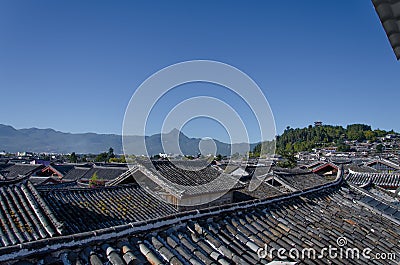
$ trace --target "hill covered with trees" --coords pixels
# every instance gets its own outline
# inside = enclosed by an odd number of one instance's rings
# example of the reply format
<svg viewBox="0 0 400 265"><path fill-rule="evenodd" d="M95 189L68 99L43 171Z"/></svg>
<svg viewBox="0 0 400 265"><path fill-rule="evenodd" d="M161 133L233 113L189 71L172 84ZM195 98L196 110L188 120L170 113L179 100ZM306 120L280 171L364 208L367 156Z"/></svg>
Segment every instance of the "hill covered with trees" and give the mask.
<svg viewBox="0 0 400 265"><path fill-rule="evenodd" d="M341 126L324 125L318 126L309 126L305 128L293 128L287 127L282 135L276 137L276 149L278 153L292 152L310 151L314 148L319 148L323 147L334 146L338 148L338 151L349 151L350 146L344 143L347 141L356 141L360 142L367 141L374 142L379 141L379 137L383 137L389 134L396 134L393 130L389 131L381 130L380 129L372 130L371 126L363 124L352 124L345 128ZM255 156L266 153L266 148L269 149L270 143L264 143L263 147L263 151L261 151L262 146L259 144L254 148L253 153Z"/></svg>

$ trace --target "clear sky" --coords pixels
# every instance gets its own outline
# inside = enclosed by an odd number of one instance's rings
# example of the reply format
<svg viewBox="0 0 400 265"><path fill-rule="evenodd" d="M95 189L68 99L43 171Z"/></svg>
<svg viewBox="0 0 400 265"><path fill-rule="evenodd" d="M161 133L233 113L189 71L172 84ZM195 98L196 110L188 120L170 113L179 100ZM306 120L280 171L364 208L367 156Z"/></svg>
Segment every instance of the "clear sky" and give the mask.
<svg viewBox="0 0 400 265"><path fill-rule="evenodd" d="M0 0L0 77L1 101L0 122L19 128L51 128L67 132L120 133L125 109L135 89L153 73L169 65L187 60L202 59L221 61L241 69L258 83L268 100L274 114L279 135L286 126L304 127L318 120L331 124L368 123L375 128L400 130L399 100L400 96L400 62L397 62L371 2L366 0L316 1L165 1L11 1ZM183 131L194 137L210 136L225 140L226 136L222 129L209 130L214 126L211 121L194 122ZM191 96L190 88L180 93L183 99ZM168 108L172 104L167 102L160 107ZM222 91L214 92L224 98ZM213 91L211 86L204 90Z"/></svg>

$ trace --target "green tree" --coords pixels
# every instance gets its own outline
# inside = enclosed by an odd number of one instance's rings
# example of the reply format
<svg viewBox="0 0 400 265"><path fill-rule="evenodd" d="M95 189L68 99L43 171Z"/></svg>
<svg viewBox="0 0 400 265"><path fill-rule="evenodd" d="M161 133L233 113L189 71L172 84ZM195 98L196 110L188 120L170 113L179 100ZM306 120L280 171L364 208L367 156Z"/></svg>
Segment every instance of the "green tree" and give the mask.
<svg viewBox="0 0 400 265"><path fill-rule="evenodd" d="M285 150L279 150L278 153L282 156L283 160L283 161L278 162L278 166L286 168L293 168L297 166L297 160L295 156L294 152L289 151Z"/></svg>
<svg viewBox="0 0 400 265"><path fill-rule="evenodd" d="M360 142L365 140L366 138L366 134L365 136L364 132L369 131L371 131L371 126L362 124L352 124L347 126L347 138L350 140L356 140Z"/></svg>
<svg viewBox="0 0 400 265"><path fill-rule="evenodd" d="M108 151L107 158L108 156L108 159L116 157L115 156L114 151L112 147L110 147Z"/></svg>
<svg viewBox="0 0 400 265"><path fill-rule="evenodd" d="M69 157L69 162L72 163L77 163L78 159L75 152L72 152Z"/></svg>
<svg viewBox="0 0 400 265"><path fill-rule="evenodd" d="M107 162L109 158L108 157L108 153L104 152L105 153L100 153L100 154L96 156L95 161L96 162Z"/></svg>
<svg viewBox="0 0 400 265"><path fill-rule="evenodd" d="M124 155L119 156L121 157L117 157L111 158L110 157L109 162L120 163L126 163L126 159Z"/></svg>
<svg viewBox="0 0 400 265"><path fill-rule="evenodd" d="M98 179L98 175L96 171L95 174L94 172L90 179L90 181L97 181Z"/></svg>
<svg viewBox="0 0 400 265"><path fill-rule="evenodd" d="M387 135L389 133L383 130L377 129L373 131L375 132L373 133L375 133L377 137L383 137Z"/></svg>
<svg viewBox="0 0 400 265"><path fill-rule="evenodd" d="M383 145L382 144L378 144L376 147L376 152L378 153L382 153L383 151Z"/></svg>
<svg viewBox="0 0 400 265"><path fill-rule="evenodd" d="M276 145L276 141L274 140L270 141L265 141L258 144L253 148L252 152L249 153L249 157L252 158L256 158L265 155L272 155L275 153Z"/></svg>
<svg viewBox="0 0 400 265"><path fill-rule="evenodd" d="M120 163L127 163L125 155L122 155L118 158L120 159Z"/></svg>
<svg viewBox="0 0 400 265"><path fill-rule="evenodd" d="M285 150L288 152L293 152L310 151L314 148L328 147L335 146L339 148L339 150L346 151L350 149L344 144L345 140L355 140L361 142L367 140L371 142L375 142L379 141L379 137L385 137L389 132L382 130L371 130L371 126L363 124L352 124L344 128L340 126L325 125L316 127L310 126L303 128L297 128L295 129L288 126L282 135L276 137L276 141L264 142L259 144L249 153L249 157L258 157L263 154L268 153L274 153L275 145L277 150Z"/></svg>
<svg viewBox="0 0 400 265"><path fill-rule="evenodd" d="M91 177L89 181L89 187L92 188L98 187L103 185L103 181L102 180L98 178L97 172L95 172Z"/></svg>
<svg viewBox="0 0 400 265"><path fill-rule="evenodd" d="M367 140L371 142L377 141L376 140L376 133L374 131L368 130L369 131L365 131L364 134L364 135L366 139Z"/></svg>

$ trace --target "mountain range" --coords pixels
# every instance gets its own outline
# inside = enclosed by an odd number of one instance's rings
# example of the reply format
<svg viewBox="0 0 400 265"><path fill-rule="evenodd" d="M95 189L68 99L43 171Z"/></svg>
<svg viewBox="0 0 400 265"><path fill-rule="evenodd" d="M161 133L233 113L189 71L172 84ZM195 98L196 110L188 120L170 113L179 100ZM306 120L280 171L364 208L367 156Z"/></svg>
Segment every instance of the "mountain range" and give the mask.
<svg viewBox="0 0 400 265"><path fill-rule="evenodd" d="M122 136L115 134L79 133L67 133L58 131L51 129L40 129L36 128L24 129L16 129L11 126L0 124L0 150L13 153L22 151L53 153L69 153L73 152L83 154L96 154L107 151L111 146L116 154L123 154L122 141ZM200 151L199 145L201 138L190 138L175 128L170 132L162 135L156 134L149 136L144 136L147 149L147 153L144 149L143 140L143 136L128 136L124 137L124 141L129 144L129 154L141 155L143 154L154 155L160 153L164 153L163 143L169 153L180 154L179 150L171 144L175 139L179 139L179 146L183 155L197 155ZM230 155L232 150L241 154L245 153L249 149L248 144L244 143L240 143L230 144L221 142L217 140L213 140L215 144L216 154L226 155ZM206 147L201 150L211 150L211 141L207 141L202 145ZM250 144L250 150L252 150L256 144Z"/></svg>

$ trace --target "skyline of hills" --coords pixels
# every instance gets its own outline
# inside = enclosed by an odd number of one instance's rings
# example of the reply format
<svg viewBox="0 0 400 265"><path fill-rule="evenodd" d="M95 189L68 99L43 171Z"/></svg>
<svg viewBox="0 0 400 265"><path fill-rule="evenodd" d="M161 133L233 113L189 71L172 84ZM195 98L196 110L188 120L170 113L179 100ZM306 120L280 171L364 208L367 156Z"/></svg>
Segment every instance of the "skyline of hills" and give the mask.
<svg viewBox="0 0 400 265"><path fill-rule="evenodd" d="M123 154L122 140L122 136L115 134L79 133L68 133L57 131L51 128L43 129L34 128L20 129L16 129L9 125L0 124L0 151L4 151L12 153L26 151L40 153L68 153L95 154L107 151L111 146L117 154ZM162 137L165 146L169 153L179 154L179 150L173 146L168 144L179 135L179 143L182 153L186 155L196 155L200 152L199 145L201 138L190 138L178 130L175 129L161 137L161 134L156 134L149 136L145 136L145 140L149 156L165 152L161 142ZM229 155L232 147L235 152L242 154L246 152L248 148L246 143L236 143L232 145L213 139L215 144L217 154ZM129 144L130 150L134 150L132 154L139 155L146 154L146 150L143 149L143 136L126 136L125 139ZM257 143L250 144L251 151ZM208 150L212 149L208 143Z"/></svg>
<svg viewBox="0 0 400 265"><path fill-rule="evenodd" d="M122 140L129 148L125 150L127 154L142 155L153 155L161 153L191 155L196 155L200 153L204 155L213 154L230 155L235 153L244 154L248 151L253 151L254 147L259 147L260 142L252 143L238 143L230 144L214 139L205 140L200 138L189 137L177 129L174 129L168 133L145 136L126 136L115 134L81 133L66 133L49 128L45 129L32 128L24 129L16 129L9 125L0 124L0 150L13 153L24 151L40 153L65 153L96 154L107 151L111 146L117 154L124 154ZM370 141L375 142L378 138L390 133L396 133L392 130L388 131L378 129L372 130L370 125L360 124L351 124L346 127L327 125L317 126L310 126L302 128L287 128L282 134L277 136L276 150L301 151L308 151L315 147L331 145L336 146L342 151L349 150L343 142L347 140ZM179 147L175 143L175 139L179 139Z"/></svg>

